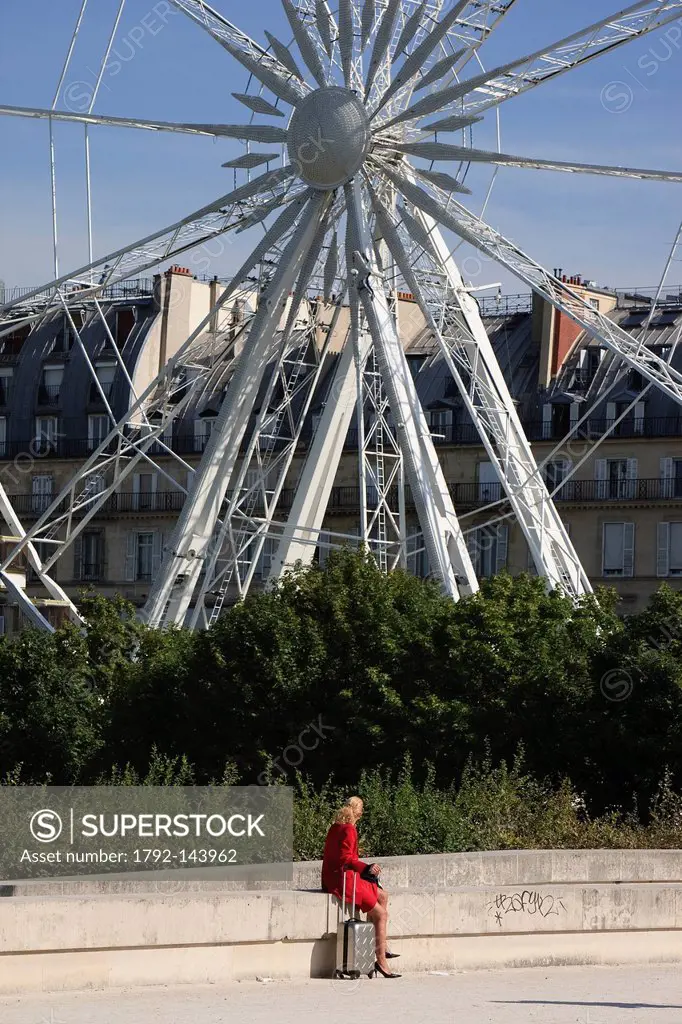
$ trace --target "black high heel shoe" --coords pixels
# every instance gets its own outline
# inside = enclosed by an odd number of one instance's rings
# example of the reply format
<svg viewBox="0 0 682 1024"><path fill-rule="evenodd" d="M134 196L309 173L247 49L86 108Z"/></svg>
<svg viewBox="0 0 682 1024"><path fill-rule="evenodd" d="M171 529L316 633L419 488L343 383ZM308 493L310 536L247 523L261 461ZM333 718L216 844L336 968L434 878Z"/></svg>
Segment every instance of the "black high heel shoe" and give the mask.
<svg viewBox="0 0 682 1024"><path fill-rule="evenodd" d="M388 959L392 959L400 957L400 954L395 953L387 951L385 955L387 960Z"/></svg>
<svg viewBox="0 0 682 1024"><path fill-rule="evenodd" d="M398 974L384 971L380 966L378 962L375 962L374 968L369 972L368 977L371 979L375 978L377 974L381 974L385 978L390 979L394 979L402 977Z"/></svg>

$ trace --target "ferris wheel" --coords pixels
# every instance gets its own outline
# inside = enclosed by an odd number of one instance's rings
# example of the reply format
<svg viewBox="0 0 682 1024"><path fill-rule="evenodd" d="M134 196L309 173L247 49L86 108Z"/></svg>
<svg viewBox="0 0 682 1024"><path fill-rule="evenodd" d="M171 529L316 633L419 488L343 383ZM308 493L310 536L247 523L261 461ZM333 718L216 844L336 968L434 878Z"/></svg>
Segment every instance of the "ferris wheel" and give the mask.
<svg viewBox="0 0 682 1024"><path fill-rule="evenodd" d="M130 408L118 419L109 407L111 430L38 519L26 528L0 486L0 510L14 538L0 561L0 581L37 624L46 624L12 573L18 559L26 556L46 590L79 621L78 611L55 579L54 568L99 510L141 463L175 456L166 431L235 352L234 332L226 327L234 301L261 267L261 291L245 319L215 425L150 591L143 617L154 626L188 623L206 627L216 620L230 591L247 594L264 544L272 544L271 579L314 556L348 431L357 422L361 539L384 569L406 564L405 487L410 489L432 572L453 600L478 589L476 575L401 341L397 296L401 289L411 293L502 484L509 506L521 527L539 575L577 599L591 586L544 482L474 300L441 228L495 261L681 404L682 375L484 221L479 198L468 189L472 164L679 182L681 173L557 161L476 148L477 125L513 98L681 18L682 0L643 0L535 53L485 71L478 51L513 7L516 0L285 0L265 5L274 22L262 47L201 0L171 0L172 4L249 72L246 92L233 94L245 108L244 124L189 124L96 115L65 112L57 106L65 71L51 109L0 107L0 114L60 122L204 135L243 141L246 152L224 165L236 176L232 191L152 235L65 274L59 268L55 231L55 280L0 308L0 339L21 327L35 329L57 313L66 315L97 387L98 382L81 337L85 325L105 317L103 296L108 288L227 232L254 231L254 246L211 310L149 385L138 394L130 383ZM304 457L292 500L285 510L281 498L296 455ZM342 322L345 340L328 375L328 344ZM309 444L300 441L314 402L320 409ZM73 317L76 306L86 308L85 324ZM202 358L210 334L211 359Z"/></svg>

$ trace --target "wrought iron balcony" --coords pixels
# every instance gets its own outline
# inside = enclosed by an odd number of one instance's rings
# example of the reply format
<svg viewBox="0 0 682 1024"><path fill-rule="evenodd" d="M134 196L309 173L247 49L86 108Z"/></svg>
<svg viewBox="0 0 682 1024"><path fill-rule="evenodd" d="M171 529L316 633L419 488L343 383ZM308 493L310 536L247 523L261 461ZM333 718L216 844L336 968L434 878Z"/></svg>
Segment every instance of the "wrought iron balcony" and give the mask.
<svg viewBox="0 0 682 1024"><path fill-rule="evenodd" d="M38 406L51 408L59 406L61 385L50 385L40 384L38 391L37 402Z"/></svg>
<svg viewBox="0 0 682 1024"><path fill-rule="evenodd" d="M108 517L127 514L176 514L181 511L186 496L182 491L169 491L149 494L126 492L111 494L94 515L100 517ZM53 497L49 495L19 494L10 497L10 501L18 514L27 518L40 516L53 501ZM76 519L91 508L92 501L88 506L75 513ZM66 511L67 504L63 501L58 508L60 512Z"/></svg>

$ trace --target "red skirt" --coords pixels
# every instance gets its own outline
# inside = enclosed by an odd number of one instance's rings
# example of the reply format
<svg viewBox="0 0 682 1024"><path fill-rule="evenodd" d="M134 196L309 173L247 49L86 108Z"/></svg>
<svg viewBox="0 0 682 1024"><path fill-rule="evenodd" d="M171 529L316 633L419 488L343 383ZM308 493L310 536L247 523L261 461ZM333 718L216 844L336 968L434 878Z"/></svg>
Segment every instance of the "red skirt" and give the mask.
<svg viewBox="0 0 682 1024"><path fill-rule="evenodd" d="M345 871L346 887L346 905L350 908L352 905L354 878L356 889L355 897L356 909L366 914L375 908L378 898L378 886L374 883L365 880L361 878L359 873L352 870ZM337 893L338 898L341 898L341 894Z"/></svg>

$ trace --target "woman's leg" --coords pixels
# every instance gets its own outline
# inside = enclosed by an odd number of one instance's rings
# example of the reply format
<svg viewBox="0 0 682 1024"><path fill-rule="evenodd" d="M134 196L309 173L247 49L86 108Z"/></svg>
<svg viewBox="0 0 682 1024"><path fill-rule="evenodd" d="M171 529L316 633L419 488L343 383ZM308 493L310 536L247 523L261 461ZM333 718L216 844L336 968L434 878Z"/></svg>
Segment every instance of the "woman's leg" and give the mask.
<svg viewBox="0 0 682 1024"><path fill-rule="evenodd" d="M373 909L368 914L368 919L373 923L375 928L376 956L377 961L383 969L388 969L388 964L386 959L387 931L388 912L387 908L388 898L386 894L383 890L379 890L377 903Z"/></svg>

